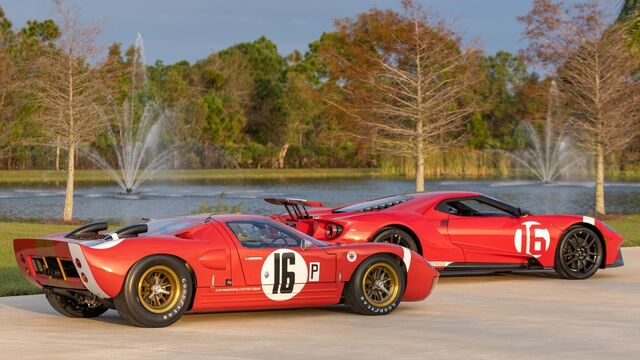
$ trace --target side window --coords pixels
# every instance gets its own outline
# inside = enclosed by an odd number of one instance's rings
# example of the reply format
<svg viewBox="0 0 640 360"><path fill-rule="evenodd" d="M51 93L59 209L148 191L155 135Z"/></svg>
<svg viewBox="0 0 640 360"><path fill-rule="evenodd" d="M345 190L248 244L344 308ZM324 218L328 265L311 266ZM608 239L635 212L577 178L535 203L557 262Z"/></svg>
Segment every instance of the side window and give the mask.
<svg viewBox="0 0 640 360"><path fill-rule="evenodd" d="M287 248L300 246L302 239L298 236L282 227L273 224L266 221L254 220L243 220L241 221L235 221L227 222L227 225L235 235L242 245L247 248Z"/></svg>
<svg viewBox="0 0 640 360"><path fill-rule="evenodd" d="M460 216L469 216L467 217L476 216L484 217L495 216L503 217L510 216L514 216L510 213L493 205L474 199L464 199L462 200L450 201L440 204L435 208L443 212Z"/></svg>

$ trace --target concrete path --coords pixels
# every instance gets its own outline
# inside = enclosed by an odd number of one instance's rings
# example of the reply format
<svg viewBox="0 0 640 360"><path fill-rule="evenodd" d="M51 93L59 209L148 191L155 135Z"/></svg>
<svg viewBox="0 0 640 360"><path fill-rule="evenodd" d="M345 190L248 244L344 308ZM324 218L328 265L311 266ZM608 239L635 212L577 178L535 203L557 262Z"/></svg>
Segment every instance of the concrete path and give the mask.
<svg viewBox="0 0 640 360"><path fill-rule="evenodd" d="M192 359L437 359L561 359L640 359L640 248L627 248L623 250L626 267L599 271L593 278L583 281L561 280L548 275L510 275L442 278L431 298L419 303L403 303L398 310L389 316L369 317L352 314L342 307L331 308L196 315L188 315L171 327L159 329L142 329L129 326L113 310L94 320L64 318L53 311L42 296L0 297L0 359Z"/></svg>

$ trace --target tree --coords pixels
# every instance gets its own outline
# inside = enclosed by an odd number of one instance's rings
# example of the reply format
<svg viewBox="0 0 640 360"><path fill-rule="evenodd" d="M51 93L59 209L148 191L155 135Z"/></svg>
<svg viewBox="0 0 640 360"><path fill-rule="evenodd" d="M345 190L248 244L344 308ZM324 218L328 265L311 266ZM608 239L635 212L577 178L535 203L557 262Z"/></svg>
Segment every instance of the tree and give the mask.
<svg viewBox="0 0 640 360"><path fill-rule="evenodd" d="M38 73L39 104L42 110L40 120L43 140L50 145L59 142L67 151L67 176L63 218L64 222L72 220L73 209L74 175L76 159L76 152L80 146L93 140L106 123L105 117L101 115L107 103L104 91L104 74L100 73L91 63L99 53L95 44L98 29L92 26L85 27L80 24L76 10L68 7L60 0L55 1L55 10L61 21L61 35L57 40L54 47L49 49L37 64Z"/></svg>
<svg viewBox="0 0 640 360"><path fill-rule="evenodd" d="M376 141L381 149L414 157L416 164L416 191L424 191L424 163L426 154L450 146L460 139L460 131L464 129L465 119L476 110L475 104L465 101L479 78L474 76L478 63L478 53L472 49L460 50L460 40L442 22L432 18L416 4L408 0L403 2L404 14L388 13L383 23L393 29L388 29L389 36L379 48L371 47L371 42L363 41L361 47L351 58L339 54L340 62L349 62L359 58L365 63L352 73L356 77L347 81L355 85L348 90L347 102L330 101L364 126L374 131ZM378 26L360 17L354 24L374 27ZM354 28L347 24L346 29L352 33L362 31ZM384 37L385 29L379 29ZM382 14L370 14L376 17Z"/></svg>
<svg viewBox="0 0 640 360"><path fill-rule="evenodd" d="M59 30L52 20L39 21L29 20L24 28L14 31L12 25L7 18L2 8L0 6L0 158L9 155L24 144L26 135L32 129L31 122L36 109L30 101L33 97L33 88L30 80L31 68L34 61L50 44L50 42L59 36Z"/></svg>
<svg viewBox="0 0 640 360"><path fill-rule="evenodd" d="M605 156L614 151L622 150L637 139L640 129L640 80L637 76L638 59L632 55L625 43L623 35L625 30L625 25L611 24L611 17L604 13L596 0L570 6L550 0L536 0L529 14L520 20L526 24L526 34L530 41L528 52L539 63L556 70L560 89L571 118L569 125L578 145L593 155L596 160L595 191L595 211L599 214L605 214L604 182Z"/></svg>
<svg viewBox="0 0 640 360"><path fill-rule="evenodd" d="M627 24L627 29L624 35L630 47L636 54L640 53L640 0L623 0L618 16L618 21Z"/></svg>

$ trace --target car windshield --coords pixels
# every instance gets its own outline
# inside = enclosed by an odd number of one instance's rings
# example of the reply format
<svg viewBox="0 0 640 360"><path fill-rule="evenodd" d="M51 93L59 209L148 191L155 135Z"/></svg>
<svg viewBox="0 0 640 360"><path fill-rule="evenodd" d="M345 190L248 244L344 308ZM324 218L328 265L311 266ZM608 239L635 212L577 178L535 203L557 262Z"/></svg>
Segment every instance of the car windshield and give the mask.
<svg viewBox="0 0 640 360"><path fill-rule="evenodd" d="M392 196L358 203L339 208L333 210L334 213L359 212L363 211L382 210L388 208L392 206L397 205L411 199L411 197L406 195L395 195L397 196Z"/></svg>

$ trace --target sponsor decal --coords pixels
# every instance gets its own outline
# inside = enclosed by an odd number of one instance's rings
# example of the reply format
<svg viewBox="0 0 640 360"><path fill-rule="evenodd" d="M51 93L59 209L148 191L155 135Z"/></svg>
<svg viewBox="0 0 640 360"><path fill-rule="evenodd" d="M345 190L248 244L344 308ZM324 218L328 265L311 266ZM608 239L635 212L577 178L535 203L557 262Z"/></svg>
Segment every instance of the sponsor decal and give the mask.
<svg viewBox="0 0 640 360"><path fill-rule="evenodd" d="M320 263L318 262L311 262L309 265L309 282L318 282L320 278Z"/></svg>
<svg viewBox="0 0 640 360"><path fill-rule="evenodd" d="M583 222L588 224L596 226L595 225L595 218L587 216L583 216Z"/></svg>
<svg viewBox="0 0 640 360"><path fill-rule="evenodd" d="M349 262L353 262L356 261L357 257L357 255L355 251L352 250L348 252L346 257Z"/></svg>
<svg viewBox="0 0 640 360"><path fill-rule="evenodd" d="M262 289L259 287L237 287L235 288L225 287L223 288L217 288L216 287L215 292L234 292L253 291L258 291Z"/></svg>
<svg viewBox="0 0 640 360"><path fill-rule="evenodd" d="M526 221L521 224L525 228L517 228L514 237L514 243L516 251L520 253L530 255L537 258L544 254L549 249L550 241L550 234L547 228L541 227L541 224L535 221Z"/></svg>
<svg viewBox="0 0 640 360"><path fill-rule="evenodd" d="M434 267L445 267L452 263L453 262L445 261L429 261L429 264Z"/></svg>
<svg viewBox="0 0 640 360"><path fill-rule="evenodd" d="M261 271L261 279L262 289L265 295L270 299L276 301L283 301L291 299L301 291L305 285L308 278L308 271L307 265L303 257L296 251L289 249L278 249L269 254L263 264Z"/></svg>

